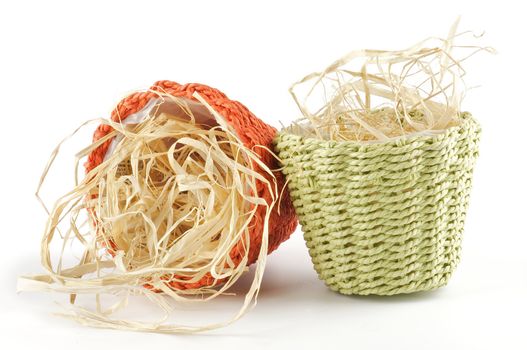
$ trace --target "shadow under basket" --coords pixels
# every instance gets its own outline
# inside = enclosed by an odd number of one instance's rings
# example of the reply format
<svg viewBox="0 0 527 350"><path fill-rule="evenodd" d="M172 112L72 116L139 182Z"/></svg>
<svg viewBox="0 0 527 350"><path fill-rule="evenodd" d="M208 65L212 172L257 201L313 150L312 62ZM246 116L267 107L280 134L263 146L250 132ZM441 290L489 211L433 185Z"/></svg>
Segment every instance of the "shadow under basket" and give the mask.
<svg viewBox="0 0 527 350"><path fill-rule="evenodd" d="M473 169L478 153L480 126L469 113L463 113L460 124L437 134L417 134L384 142L362 143L351 141L328 141L282 132L275 138L275 146L281 160L293 201L314 266L320 278L333 290L344 294L375 295L389 295L431 290L445 285L459 262L463 229L469 200Z"/></svg>

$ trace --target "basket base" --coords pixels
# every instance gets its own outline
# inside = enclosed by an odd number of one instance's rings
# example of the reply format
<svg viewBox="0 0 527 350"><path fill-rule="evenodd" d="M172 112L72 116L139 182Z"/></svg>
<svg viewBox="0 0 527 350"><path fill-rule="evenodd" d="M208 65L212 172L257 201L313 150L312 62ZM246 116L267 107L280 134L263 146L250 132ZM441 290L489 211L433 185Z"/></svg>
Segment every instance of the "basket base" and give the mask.
<svg viewBox="0 0 527 350"><path fill-rule="evenodd" d="M423 284L415 283L415 285L410 285L393 288L372 288L368 289L352 288L344 288L337 285L328 284L328 283L324 281L328 288L335 292L345 295L358 295L365 296L369 295L388 296L404 294L409 294L421 292L425 292L432 291L447 285L449 280L450 276L443 278L437 283Z"/></svg>

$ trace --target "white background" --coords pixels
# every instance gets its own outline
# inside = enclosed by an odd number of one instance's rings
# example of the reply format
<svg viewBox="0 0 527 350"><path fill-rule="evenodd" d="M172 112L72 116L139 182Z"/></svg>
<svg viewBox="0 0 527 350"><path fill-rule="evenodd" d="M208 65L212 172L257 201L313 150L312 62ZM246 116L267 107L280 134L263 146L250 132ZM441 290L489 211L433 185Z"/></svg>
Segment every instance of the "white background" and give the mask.
<svg viewBox="0 0 527 350"><path fill-rule="evenodd" d="M506 1L449 2L445 1L407 3L403 1L282 2L243 2L223 4L219 2L135 1L96 2L19 1L0 3L0 110L1 174L0 330L3 348L76 349L133 348L150 349L178 348L243 349L266 347L282 348L403 349L527 349L527 283L526 172L527 151L525 93L526 68L525 11ZM470 92L463 108L472 112L483 126L481 156L476 168L471 206L467 218L462 262L448 286L434 292L391 297L348 297L331 292L316 277L299 230L270 257L257 307L235 324L209 333L189 336L136 333L88 328L52 315L67 299L63 295L15 293L17 275L40 272L39 247L46 215L34 197L37 181L54 145L85 120L107 116L115 103L130 91L145 88L158 79L210 84L247 105L254 113L276 127L297 117L299 112L286 91L291 83L308 73L321 69L349 50L365 48L402 49L428 36L444 36L459 13L463 15L460 29L488 32L482 41L500 51L496 56L483 54L466 64L469 84L482 86ZM230 297L196 311L182 312L190 321L215 321L227 316L237 308L242 297ZM50 179L53 191L67 191L72 169L60 166Z"/></svg>

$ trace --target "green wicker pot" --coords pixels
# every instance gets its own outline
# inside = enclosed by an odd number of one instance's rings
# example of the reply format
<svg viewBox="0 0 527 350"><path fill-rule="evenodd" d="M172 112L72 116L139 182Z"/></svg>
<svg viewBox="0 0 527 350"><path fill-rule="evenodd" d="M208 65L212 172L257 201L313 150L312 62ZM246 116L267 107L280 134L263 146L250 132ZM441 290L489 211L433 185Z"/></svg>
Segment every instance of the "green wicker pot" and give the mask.
<svg viewBox="0 0 527 350"><path fill-rule="evenodd" d="M333 290L345 294L366 294L389 295L435 289L446 284L459 261L462 235L472 180L472 172L478 153L480 126L469 113L464 113L462 123L439 134L410 136L379 143L367 143L327 141L281 132L275 140L276 149L281 159L288 184L314 266L320 278Z"/></svg>

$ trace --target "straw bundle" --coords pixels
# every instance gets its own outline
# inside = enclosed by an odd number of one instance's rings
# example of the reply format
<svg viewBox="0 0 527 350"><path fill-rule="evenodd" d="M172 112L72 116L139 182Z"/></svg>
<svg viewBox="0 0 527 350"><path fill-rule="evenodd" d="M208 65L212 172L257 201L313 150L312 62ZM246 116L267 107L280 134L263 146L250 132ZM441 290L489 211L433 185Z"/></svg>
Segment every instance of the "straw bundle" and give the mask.
<svg viewBox="0 0 527 350"><path fill-rule="evenodd" d="M407 49L396 51L368 50L354 51L338 59L321 72L309 74L294 84L289 90L304 116L284 130L292 133L324 140L347 141L356 141L364 143L381 142L404 136L438 134L449 128L461 124L461 103L467 90L463 80L465 72L461 64L478 52L483 51L493 52L493 48L470 45L456 45L455 41L471 33L457 33L458 21L452 26L447 39L431 38L423 41ZM302 87L305 94L301 99L296 92Z"/></svg>
<svg viewBox="0 0 527 350"><path fill-rule="evenodd" d="M253 262L257 263L254 279L243 306L230 322L242 316L257 294L265 265L265 257L294 232L296 220L287 192L277 201L285 183L281 174L274 171L277 162L267 149L276 131L259 120L238 102L232 101L219 91L200 84L181 85L161 80L148 91L136 93L121 101L112 114L112 119L101 124L94 135L94 144L79 153L78 158L87 157L85 178L71 191L58 200L50 215L42 246L42 256L47 275L21 279L21 289L55 290L72 294L72 304L80 293L110 294L119 297L121 301L104 310L97 297L97 311L74 306L72 316L79 321L94 326L160 332L192 332L219 327L227 323L193 327L155 323L135 322L112 318L111 313L125 304L129 295L143 294L169 312L166 296L178 301L206 301L225 293ZM81 259L72 267L64 267L65 251L73 243L80 245ZM52 263L51 246L58 233L62 233L63 244L56 264Z"/></svg>

